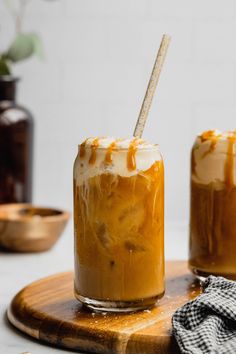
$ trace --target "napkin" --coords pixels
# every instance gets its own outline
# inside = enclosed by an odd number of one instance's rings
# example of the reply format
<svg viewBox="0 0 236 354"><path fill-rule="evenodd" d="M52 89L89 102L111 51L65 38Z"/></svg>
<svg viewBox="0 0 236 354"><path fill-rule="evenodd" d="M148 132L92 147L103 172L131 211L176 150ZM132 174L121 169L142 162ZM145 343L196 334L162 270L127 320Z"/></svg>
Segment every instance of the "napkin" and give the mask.
<svg viewBox="0 0 236 354"><path fill-rule="evenodd" d="M203 293L177 310L174 314L172 320L173 333L178 343L181 353L188 354L236 354L236 282L220 277L210 276L203 282Z"/></svg>

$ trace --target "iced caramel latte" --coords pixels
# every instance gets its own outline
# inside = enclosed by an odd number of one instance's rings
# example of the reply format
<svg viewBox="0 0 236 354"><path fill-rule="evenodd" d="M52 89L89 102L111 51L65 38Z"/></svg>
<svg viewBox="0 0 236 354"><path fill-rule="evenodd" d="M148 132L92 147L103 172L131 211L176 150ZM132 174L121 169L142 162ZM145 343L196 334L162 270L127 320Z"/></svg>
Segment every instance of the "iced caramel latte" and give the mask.
<svg viewBox="0 0 236 354"><path fill-rule="evenodd" d="M236 279L236 131L232 131L224 133L214 130L202 133L196 140L192 150L191 177L191 203L190 226L190 255L189 264L190 268L196 275L204 277L210 274L217 275L221 275L232 279Z"/></svg>
<svg viewBox="0 0 236 354"><path fill-rule="evenodd" d="M79 146L79 151L74 166L74 221L75 243L75 295L77 299L92 309L110 311L131 311L152 306L164 294L164 180L163 163L158 146L150 144L138 138L128 139L96 138L89 138Z"/></svg>

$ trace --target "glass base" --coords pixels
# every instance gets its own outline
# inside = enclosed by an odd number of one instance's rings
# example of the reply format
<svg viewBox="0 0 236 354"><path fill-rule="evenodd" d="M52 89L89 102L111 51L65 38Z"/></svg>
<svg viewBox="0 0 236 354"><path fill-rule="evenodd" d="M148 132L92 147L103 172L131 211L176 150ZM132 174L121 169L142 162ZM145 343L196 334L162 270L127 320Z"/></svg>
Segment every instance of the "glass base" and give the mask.
<svg viewBox="0 0 236 354"><path fill-rule="evenodd" d="M204 282L207 277L211 275L216 276L220 276L228 279L235 280L236 280L236 274L228 273L224 273L210 272L203 271L200 269L193 266L189 264L189 268L192 273L201 281L199 282Z"/></svg>
<svg viewBox="0 0 236 354"><path fill-rule="evenodd" d="M133 312L152 308L157 302L164 294L164 291L162 294L146 299L142 299L134 301L111 301L107 300L105 301L92 299L75 293L75 295L76 299L80 301L80 302L90 309L94 311L103 312L118 312L122 313L129 312Z"/></svg>

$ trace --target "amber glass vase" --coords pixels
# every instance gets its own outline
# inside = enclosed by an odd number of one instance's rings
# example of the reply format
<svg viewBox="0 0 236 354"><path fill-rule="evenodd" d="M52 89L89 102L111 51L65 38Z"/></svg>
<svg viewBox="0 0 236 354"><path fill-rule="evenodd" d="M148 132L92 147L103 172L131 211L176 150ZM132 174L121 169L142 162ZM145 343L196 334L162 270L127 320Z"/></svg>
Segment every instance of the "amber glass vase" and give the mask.
<svg viewBox="0 0 236 354"><path fill-rule="evenodd" d="M17 104L15 100L16 96L16 86L18 79L11 76L0 76L0 203L14 203L31 202L32 196L32 161L33 139L33 119L29 111L23 107Z"/></svg>

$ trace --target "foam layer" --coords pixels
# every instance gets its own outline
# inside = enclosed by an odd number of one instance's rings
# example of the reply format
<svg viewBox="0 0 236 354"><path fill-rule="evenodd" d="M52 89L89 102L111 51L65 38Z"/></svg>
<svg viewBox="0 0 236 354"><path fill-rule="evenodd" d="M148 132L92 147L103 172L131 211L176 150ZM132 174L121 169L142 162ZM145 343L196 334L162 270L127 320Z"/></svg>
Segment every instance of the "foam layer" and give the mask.
<svg viewBox="0 0 236 354"><path fill-rule="evenodd" d="M235 145L236 141L236 131L222 132L218 130L203 132L203 133L197 137L193 147L192 158L192 178L195 182L203 184L208 184L213 182L220 185L225 184L230 178L230 183L236 183L236 149Z"/></svg>
<svg viewBox="0 0 236 354"><path fill-rule="evenodd" d="M135 160L135 168L131 170L128 167L127 161L130 147L134 141L135 138L121 139L115 139L111 137L107 137L103 138L90 138L86 140L86 144L79 145L79 152L75 162L74 168L76 171L76 180L77 184L82 184L84 180L105 173L111 173L115 175L119 175L124 177L128 177L147 170L157 161L162 159L159 149L159 146L155 144L151 144L141 139L135 141L136 142L135 149L133 156ZM111 163L106 163L106 157L109 147L109 146L115 142L115 148L111 153ZM97 142L98 145L95 150L95 158L92 164L91 161L91 155L94 148L94 140L100 139Z"/></svg>

